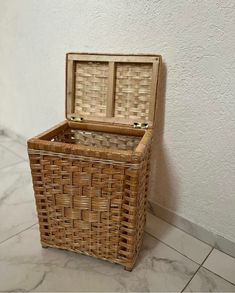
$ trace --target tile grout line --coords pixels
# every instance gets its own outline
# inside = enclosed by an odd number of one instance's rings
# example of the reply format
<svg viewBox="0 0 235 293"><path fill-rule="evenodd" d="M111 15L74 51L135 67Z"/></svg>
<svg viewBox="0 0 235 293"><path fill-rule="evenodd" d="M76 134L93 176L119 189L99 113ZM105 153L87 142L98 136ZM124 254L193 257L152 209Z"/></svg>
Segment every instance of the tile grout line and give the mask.
<svg viewBox="0 0 235 293"><path fill-rule="evenodd" d="M23 144L27 141L27 137L23 136L19 134L15 134L17 133L14 131L9 130L11 129L7 129L3 127L2 130L2 135L12 140L17 141L21 144Z"/></svg>
<svg viewBox="0 0 235 293"><path fill-rule="evenodd" d="M0 143L0 146L6 150L17 156L21 159L25 160L26 159L22 156L18 155L18 153L14 151L10 150L12 149L6 148L8 147ZM27 146L26 148L26 154L27 152ZM23 144L20 145L25 146Z"/></svg>
<svg viewBox="0 0 235 293"><path fill-rule="evenodd" d="M12 235L6 239L4 239L4 240L0 242L0 245L4 243L12 238L13 238L18 235L28 230L37 224L38 223L35 223L30 226L24 229L13 235Z"/></svg>
<svg viewBox="0 0 235 293"><path fill-rule="evenodd" d="M169 221L168 221L164 218L159 216L152 212L152 210L148 210L147 212L153 216L160 219L161 220L165 222L169 225L170 225L186 234L191 237L203 243L208 246L217 250L223 253L232 258L235 258L232 254L229 254L229 253L222 250L216 246L214 245L212 245L191 234L187 232L181 228L177 226ZM151 233L148 234L152 235ZM183 255L182 252L181 254Z"/></svg>
<svg viewBox="0 0 235 293"><path fill-rule="evenodd" d="M206 242L192 235L181 228L177 226L169 221L165 219L159 215L160 216L156 215L151 209L147 212L149 213L153 216L160 219L170 225L177 229L178 229L188 235L192 237L201 242L202 242L207 245L213 248L216 248L210 244L209 244Z"/></svg>
<svg viewBox="0 0 235 293"><path fill-rule="evenodd" d="M214 249L214 247L212 247L211 251L210 251L203 261L193 275L181 291L182 292L180 293L185 292L185 290L195 276L200 269L211 254Z"/></svg>
<svg viewBox="0 0 235 293"><path fill-rule="evenodd" d="M12 167L16 165L20 164L24 162L27 162L21 158L20 157L21 161L10 164L6 166L0 167L0 171L9 167Z"/></svg>
<svg viewBox="0 0 235 293"><path fill-rule="evenodd" d="M203 265L212 252L215 248L216 247L212 247L209 245L207 245L211 247L211 249L208 254L202 262L201 264L197 262L189 257L180 252L176 249L163 241L157 238L157 237L150 233L146 231L144 232L149 235L158 241L162 243L168 247L172 249L188 259L199 265L199 267L195 272L189 281L183 289L184 291L188 285L197 273L201 267L216 275L221 278L225 281L230 283L231 285L235 285L235 283L232 282L226 279L220 275L212 271L207 268L203 267ZM181 292L183 292L182 290Z"/></svg>
<svg viewBox="0 0 235 293"><path fill-rule="evenodd" d="M144 232L149 235L158 241L162 243L168 247L172 249L177 252L191 261L192 261L198 265L199 265L201 264L197 262L186 255L182 253L175 248L166 243L150 233L146 231ZM212 247L211 247L212 249L214 248ZM210 250L209 254L211 252Z"/></svg>
<svg viewBox="0 0 235 293"><path fill-rule="evenodd" d="M220 278L234 286L235 286L235 283L232 282L226 279L222 276L218 274L213 271L212 271L209 269L203 266L202 267L202 268L210 272L211 273L212 273Z"/></svg>

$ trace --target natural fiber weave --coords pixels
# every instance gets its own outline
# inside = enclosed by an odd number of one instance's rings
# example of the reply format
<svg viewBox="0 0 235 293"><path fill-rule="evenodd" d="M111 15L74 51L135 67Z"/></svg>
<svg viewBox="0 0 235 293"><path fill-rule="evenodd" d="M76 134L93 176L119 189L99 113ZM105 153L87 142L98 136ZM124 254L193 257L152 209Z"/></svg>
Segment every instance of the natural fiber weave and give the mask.
<svg viewBox="0 0 235 293"><path fill-rule="evenodd" d="M75 112L81 115L88 115L99 116L104 117L106 113L106 100L107 96L108 76L108 63L90 62L76 62L75 83Z"/></svg>
<svg viewBox="0 0 235 293"><path fill-rule="evenodd" d="M141 245L145 221L149 155L150 144L146 148L145 159L138 163L129 163L98 159L94 160L79 156L71 156L65 153L56 153L40 150L29 149L29 155L39 221L42 245L67 249L104 259L121 264L130 269L132 268ZM61 140L63 135L59 136Z"/></svg>
<svg viewBox="0 0 235 293"><path fill-rule="evenodd" d="M119 63L116 63L116 73L114 95L114 116L117 118L122 118L135 120L143 122L148 122L149 106L151 95L152 73L152 64ZM106 117L106 112L108 93L108 78L109 70L108 63L104 62L76 62L75 73L75 113L81 116L90 115L88 116Z"/></svg>
<svg viewBox="0 0 235 293"><path fill-rule="evenodd" d="M57 135L50 140L57 141L69 143L79 144L88 146L109 148L123 150L134 150L139 143L141 139L140 137L123 135L118 134L108 133L97 131L87 131L75 129L68 128Z"/></svg>
<svg viewBox="0 0 235 293"><path fill-rule="evenodd" d="M133 119L137 119L142 122L147 120L148 117L151 88L152 78L152 64L127 64L117 63L116 76L115 101L115 117Z"/></svg>

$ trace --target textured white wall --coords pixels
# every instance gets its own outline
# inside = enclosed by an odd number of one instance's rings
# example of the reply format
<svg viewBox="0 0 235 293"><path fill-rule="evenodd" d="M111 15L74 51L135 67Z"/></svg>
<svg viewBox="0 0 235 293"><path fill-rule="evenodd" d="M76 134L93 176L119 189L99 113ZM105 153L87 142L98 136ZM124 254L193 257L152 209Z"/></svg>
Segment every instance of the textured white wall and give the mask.
<svg viewBox="0 0 235 293"><path fill-rule="evenodd" d="M186 0L174 1L170 0L150 1L123 1L105 0L101 1L49 0L0 0L0 124L26 137L32 136L64 119L64 60L66 51L137 53L162 53L165 64L164 75L166 80L160 104L159 113L158 135L154 146L155 162L152 169L152 178L151 199L168 208L180 215L218 234L235 241L235 179L234 172L235 164L234 151L235 133L234 128L235 78L235 2L227 0L219 1L212 0L192 1Z"/></svg>

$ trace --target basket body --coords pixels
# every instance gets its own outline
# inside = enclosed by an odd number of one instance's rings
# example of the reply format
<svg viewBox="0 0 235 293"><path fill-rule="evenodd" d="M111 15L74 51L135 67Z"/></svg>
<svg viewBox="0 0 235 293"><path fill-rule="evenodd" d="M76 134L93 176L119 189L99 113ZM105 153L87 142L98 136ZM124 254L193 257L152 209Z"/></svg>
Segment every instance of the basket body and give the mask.
<svg viewBox="0 0 235 293"><path fill-rule="evenodd" d="M55 247L74 251L104 259L121 264L131 271L141 246L146 216L146 202L148 183L149 158L152 134L151 130L145 131L144 136L129 136L118 134L103 133L104 135L101 141L101 132L91 132L77 130L69 131L68 122L63 123L42 135L28 141L28 150L39 223L42 246ZM77 144L83 145L82 149L77 149ZM67 126L66 130L59 130ZM142 149L138 153L138 148ZM100 146L102 140L102 149Z"/></svg>

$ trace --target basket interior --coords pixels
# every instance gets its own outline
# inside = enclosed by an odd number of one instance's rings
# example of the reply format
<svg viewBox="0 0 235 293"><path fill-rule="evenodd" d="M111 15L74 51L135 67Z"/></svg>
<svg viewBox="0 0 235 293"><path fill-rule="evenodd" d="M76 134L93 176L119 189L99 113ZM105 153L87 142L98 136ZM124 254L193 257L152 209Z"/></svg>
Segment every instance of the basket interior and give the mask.
<svg viewBox="0 0 235 293"><path fill-rule="evenodd" d="M78 144L95 147L102 148L108 148L121 150L125 150L134 151L138 145L142 137L138 136L118 134L98 131L92 130L85 130L68 127L60 132L59 134L55 135L50 139L51 141L68 143L71 144Z"/></svg>

